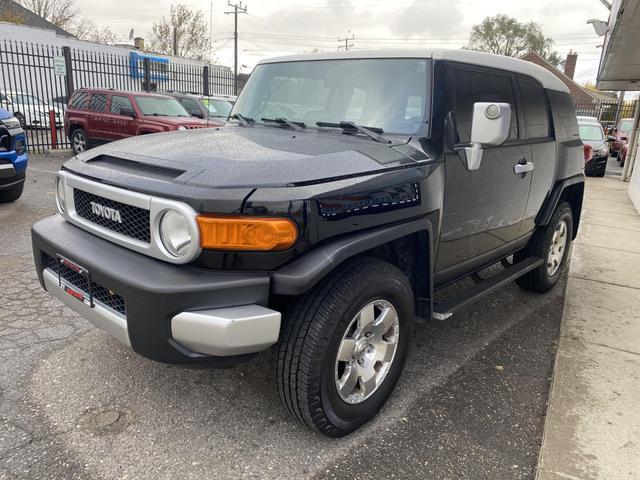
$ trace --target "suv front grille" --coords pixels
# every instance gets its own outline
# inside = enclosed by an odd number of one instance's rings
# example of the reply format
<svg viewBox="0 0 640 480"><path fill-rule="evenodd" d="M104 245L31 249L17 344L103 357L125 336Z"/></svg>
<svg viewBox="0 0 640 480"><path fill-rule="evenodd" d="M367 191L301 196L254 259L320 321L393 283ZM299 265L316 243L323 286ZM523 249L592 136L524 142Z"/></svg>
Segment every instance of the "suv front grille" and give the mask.
<svg viewBox="0 0 640 480"><path fill-rule="evenodd" d="M151 239L150 234L150 214L149 210L125 204L80 190L74 188L74 196L75 208L77 215L95 224L125 236L138 240L149 243ZM117 210L120 215L121 223L101 216L93 212L91 202L108 208Z"/></svg>
<svg viewBox="0 0 640 480"><path fill-rule="evenodd" d="M59 263L56 259L43 252L43 265L51 270L72 286L80 290L88 296L89 289L88 280L84 277L67 266ZM94 302L98 302L120 314L126 317L126 303L123 297L117 294L111 292L102 286L92 281L91 284L91 290Z"/></svg>

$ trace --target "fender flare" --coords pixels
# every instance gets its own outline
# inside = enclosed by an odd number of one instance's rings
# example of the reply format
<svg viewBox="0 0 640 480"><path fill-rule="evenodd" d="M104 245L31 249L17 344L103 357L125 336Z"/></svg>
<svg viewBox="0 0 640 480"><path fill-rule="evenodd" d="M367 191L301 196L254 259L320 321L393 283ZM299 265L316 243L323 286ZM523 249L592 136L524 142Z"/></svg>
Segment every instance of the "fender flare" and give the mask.
<svg viewBox="0 0 640 480"><path fill-rule="evenodd" d="M544 205L538 214L535 220L535 224L539 226L546 226L549 222L561 198L563 193L567 188L580 183L585 184L584 174L580 174L557 182L556 183L546 200ZM578 223L577 221L573 229L577 230Z"/></svg>
<svg viewBox="0 0 640 480"><path fill-rule="evenodd" d="M433 234L434 228L428 215L414 220L398 224L389 225L344 236L321 245L299 258L270 273L271 281L271 290L272 294L295 296L304 294L340 264L357 255L381 245L418 232L425 231L428 236L427 242L429 250L428 254L429 268L427 275L432 276L433 254ZM427 285L432 286L431 277Z"/></svg>

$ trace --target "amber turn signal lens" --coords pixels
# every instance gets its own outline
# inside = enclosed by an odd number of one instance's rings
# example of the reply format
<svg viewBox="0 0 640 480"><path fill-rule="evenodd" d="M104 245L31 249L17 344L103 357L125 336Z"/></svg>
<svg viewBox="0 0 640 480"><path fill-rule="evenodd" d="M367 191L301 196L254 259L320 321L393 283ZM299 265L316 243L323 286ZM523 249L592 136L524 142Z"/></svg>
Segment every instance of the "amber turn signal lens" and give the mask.
<svg viewBox="0 0 640 480"><path fill-rule="evenodd" d="M201 238L201 245L203 249L258 251L282 251L290 247L296 242L298 233L296 225L292 220L284 218L229 217L201 215L197 217Z"/></svg>

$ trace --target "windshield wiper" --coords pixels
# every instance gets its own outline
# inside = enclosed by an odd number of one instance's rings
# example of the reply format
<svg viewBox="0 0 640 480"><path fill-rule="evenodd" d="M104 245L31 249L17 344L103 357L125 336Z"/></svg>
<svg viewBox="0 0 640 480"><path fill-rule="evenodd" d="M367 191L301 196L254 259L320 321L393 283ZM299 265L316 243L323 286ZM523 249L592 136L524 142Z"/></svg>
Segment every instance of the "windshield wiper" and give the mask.
<svg viewBox="0 0 640 480"><path fill-rule="evenodd" d="M365 135L380 143L392 143L390 140L382 136L383 130L377 127L365 127L357 124L351 121L342 121L338 123L326 122L316 122L317 127L341 128L345 131L356 131Z"/></svg>
<svg viewBox="0 0 640 480"><path fill-rule="evenodd" d="M233 119L237 119L243 127L252 127L255 122L253 118L242 115L242 114L237 113L228 118Z"/></svg>
<svg viewBox="0 0 640 480"><path fill-rule="evenodd" d="M295 122L291 121L284 117L274 118L276 119L268 118L262 118L261 120L266 123L276 123L280 125L287 126L291 128L296 131L300 131L305 128L306 128L306 124L303 122Z"/></svg>

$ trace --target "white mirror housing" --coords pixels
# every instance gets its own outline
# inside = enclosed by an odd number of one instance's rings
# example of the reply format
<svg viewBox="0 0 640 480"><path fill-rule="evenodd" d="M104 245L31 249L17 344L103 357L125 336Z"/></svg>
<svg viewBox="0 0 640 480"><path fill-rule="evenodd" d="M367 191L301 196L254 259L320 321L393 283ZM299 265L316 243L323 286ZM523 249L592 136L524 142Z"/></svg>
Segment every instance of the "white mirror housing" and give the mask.
<svg viewBox="0 0 640 480"><path fill-rule="evenodd" d="M483 147L488 145L493 146L498 146L505 142L509 135L511 115L511 107L509 103L487 102L476 102L474 105L471 133L470 146L464 149L466 153L468 170L477 170L480 166L482 155Z"/></svg>

